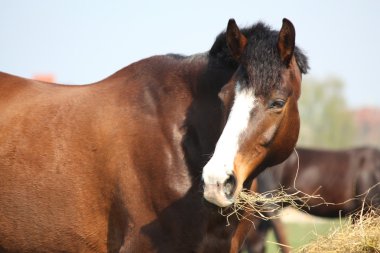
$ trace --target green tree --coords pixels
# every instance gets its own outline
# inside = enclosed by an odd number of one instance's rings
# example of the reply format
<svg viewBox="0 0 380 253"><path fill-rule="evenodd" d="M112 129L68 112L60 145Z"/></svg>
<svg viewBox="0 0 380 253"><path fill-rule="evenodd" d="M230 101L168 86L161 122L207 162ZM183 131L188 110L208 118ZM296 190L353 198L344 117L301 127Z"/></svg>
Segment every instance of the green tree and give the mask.
<svg viewBox="0 0 380 253"><path fill-rule="evenodd" d="M301 146L326 148L335 149L344 148L354 145L356 134L356 130L352 112L348 108L343 93L344 85L342 81L336 78L329 78L323 81L312 79L304 80L302 84L302 92L299 105L301 121L301 127L298 145Z"/></svg>

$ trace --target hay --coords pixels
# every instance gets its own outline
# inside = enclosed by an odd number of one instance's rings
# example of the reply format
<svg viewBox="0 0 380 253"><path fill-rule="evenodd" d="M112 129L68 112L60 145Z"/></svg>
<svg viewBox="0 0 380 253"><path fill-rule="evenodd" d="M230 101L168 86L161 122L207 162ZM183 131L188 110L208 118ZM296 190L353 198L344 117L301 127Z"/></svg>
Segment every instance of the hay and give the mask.
<svg viewBox="0 0 380 253"><path fill-rule="evenodd" d="M266 220L276 219L279 218L280 212L284 206L290 206L304 212L303 210L309 208L321 205L340 205L359 199L363 202L362 210L357 214L352 215L337 228L327 236L318 236L315 241L295 251L299 253L315 253L319 252L340 253L350 252L361 253L367 252L370 253L380 253L380 209L375 209L368 206L364 215L364 206L369 192L380 184L380 181L365 192L352 198L340 203L328 203L319 195L313 195L320 190L318 188L311 196L299 190L294 186L298 175L299 165L299 156L295 149L298 160L298 166L293 187L294 193L289 194L282 188L262 193L259 193L247 190L242 190L232 206L224 209L220 209L220 213L227 217L227 225L229 225L229 218L234 215L239 219L245 219L251 221L254 226L254 218ZM320 199L319 204L310 206L307 204L310 199Z"/></svg>
<svg viewBox="0 0 380 253"><path fill-rule="evenodd" d="M323 236L317 236L316 240L297 250L296 252L303 253L310 253L323 252L338 253L355 252L359 253L363 252L374 253L380 253L380 219L379 210L373 209L363 214L363 210L357 214L351 216L338 227L333 230L329 235Z"/></svg>
<svg viewBox="0 0 380 253"><path fill-rule="evenodd" d="M231 208L225 209L221 209L221 214L227 217L227 224L229 224L228 220L231 216L236 215L238 219L244 219L252 221L254 223L253 219L256 218L267 220L275 219L279 218L280 212L286 205L301 210L308 207L307 202L312 198L317 198L323 200L319 195L309 195L299 191L297 191L291 194L286 193L283 187L275 190L259 193L247 190L242 190Z"/></svg>

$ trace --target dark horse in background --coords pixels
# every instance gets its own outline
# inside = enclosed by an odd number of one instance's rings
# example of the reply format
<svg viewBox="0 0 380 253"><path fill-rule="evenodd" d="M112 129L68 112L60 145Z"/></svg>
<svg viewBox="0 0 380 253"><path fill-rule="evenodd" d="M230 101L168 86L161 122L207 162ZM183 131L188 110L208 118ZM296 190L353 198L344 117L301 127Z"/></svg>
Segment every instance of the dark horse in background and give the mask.
<svg viewBox="0 0 380 253"><path fill-rule="evenodd" d="M0 73L0 252L236 252L242 243L237 234L244 234L248 226L235 220L227 227L225 217L219 214L219 208L231 205L243 188L249 187L253 179L265 168L281 162L290 155L298 138L299 120L297 101L300 95L301 77L308 67L306 58L295 45L295 30L290 21L284 19L281 30L276 32L261 22L240 31L234 20L230 20L226 31L218 36L210 51L188 57L170 54L148 58L134 63L99 82L89 85L69 86L40 82Z"/></svg>
<svg viewBox="0 0 380 253"><path fill-rule="evenodd" d="M380 150L375 148L367 147L360 147L351 149L335 151L301 148L297 148L298 157L295 151L287 160L280 164L267 169L258 176L258 191L263 192L277 189L282 186L287 194L293 194L299 191L298 196L301 197L305 196L303 193L310 195L318 195L322 198L311 198L303 208L305 212L316 216L328 218L335 218L349 215L359 210L364 206L364 210L369 206L380 207ZM252 235L246 239L251 252L265 252L263 247L268 229L273 228L280 244L287 244L285 233L281 221L261 221L256 231L252 230ZM281 247L283 252L288 252L287 247Z"/></svg>

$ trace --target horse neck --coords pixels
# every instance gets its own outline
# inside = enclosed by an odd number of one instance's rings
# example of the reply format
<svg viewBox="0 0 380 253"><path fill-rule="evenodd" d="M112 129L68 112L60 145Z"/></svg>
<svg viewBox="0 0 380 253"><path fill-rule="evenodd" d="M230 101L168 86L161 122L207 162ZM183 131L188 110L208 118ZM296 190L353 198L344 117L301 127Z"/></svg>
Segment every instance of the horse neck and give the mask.
<svg viewBox="0 0 380 253"><path fill-rule="evenodd" d="M233 75L236 70L236 67L228 65L209 57L207 53L199 54L187 57L182 61L183 65L181 66L184 70L183 74L187 80L191 80L191 88L194 96L217 96L221 89L223 87L230 81Z"/></svg>

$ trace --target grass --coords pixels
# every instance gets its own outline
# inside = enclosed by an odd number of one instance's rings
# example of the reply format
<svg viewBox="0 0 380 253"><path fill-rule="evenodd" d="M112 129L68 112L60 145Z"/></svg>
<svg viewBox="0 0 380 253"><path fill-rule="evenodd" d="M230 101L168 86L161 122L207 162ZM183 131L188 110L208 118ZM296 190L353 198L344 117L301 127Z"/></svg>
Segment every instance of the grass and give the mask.
<svg viewBox="0 0 380 253"><path fill-rule="evenodd" d="M339 225L341 221L338 219L323 219L322 221L314 222L285 222L284 224L286 231L287 238L289 245L293 249L297 249L315 240L317 235L326 235ZM273 231L270 230L267 237L266 248L266 253L276 253L281 252L276 242ZM245 251L241 253L246 253ZM292 250L293 253L295 250Z"/></svg>

